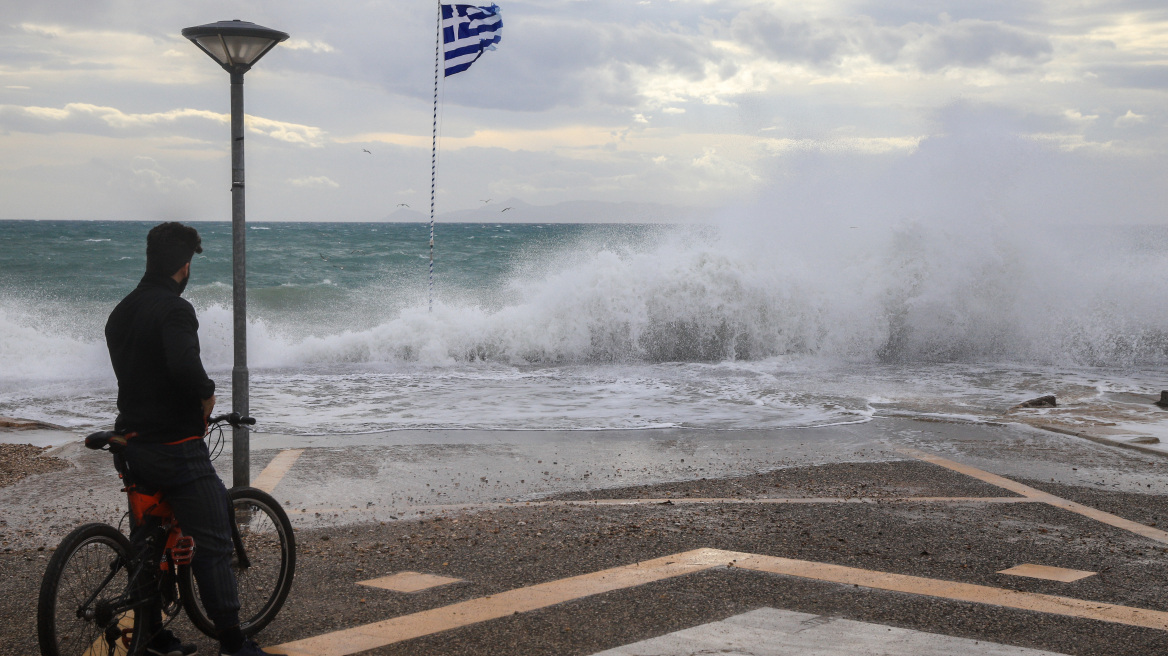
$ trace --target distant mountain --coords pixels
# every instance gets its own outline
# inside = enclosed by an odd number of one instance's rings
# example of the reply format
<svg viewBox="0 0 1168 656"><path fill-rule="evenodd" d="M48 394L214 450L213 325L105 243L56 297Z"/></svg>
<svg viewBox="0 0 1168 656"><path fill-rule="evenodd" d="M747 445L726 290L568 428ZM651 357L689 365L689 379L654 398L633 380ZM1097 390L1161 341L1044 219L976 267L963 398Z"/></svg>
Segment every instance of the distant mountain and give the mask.
<svg viewBox="0 0 1168 656"><path fill-rule="evenodd" d="M688 223L706 220L714 213L709 208L679 207L655 203L586 201L570 201L544 206L530 204L515 198L485 203L480 207L439 213L435 221L455 223L474 223L478 222L509 223ZM400 208L386 217L386 221L399 222L429 221L428 213L409 208Z"/></svg>

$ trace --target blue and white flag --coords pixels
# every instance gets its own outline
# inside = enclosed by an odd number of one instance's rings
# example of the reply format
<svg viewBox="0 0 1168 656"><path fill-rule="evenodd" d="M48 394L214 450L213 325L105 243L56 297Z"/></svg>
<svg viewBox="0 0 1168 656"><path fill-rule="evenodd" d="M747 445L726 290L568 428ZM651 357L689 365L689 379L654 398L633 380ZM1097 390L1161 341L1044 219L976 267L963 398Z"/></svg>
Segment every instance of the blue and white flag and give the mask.
<svg viewBox="0 0 1168 656"><path fill-rule="evenodd" d="M502 23L499 6L492 4L489 8L470 5L446 5L441 5L445 66L445 77L467 70L482 54L486 50L495 50L494 44L500 43Z"/></svg>

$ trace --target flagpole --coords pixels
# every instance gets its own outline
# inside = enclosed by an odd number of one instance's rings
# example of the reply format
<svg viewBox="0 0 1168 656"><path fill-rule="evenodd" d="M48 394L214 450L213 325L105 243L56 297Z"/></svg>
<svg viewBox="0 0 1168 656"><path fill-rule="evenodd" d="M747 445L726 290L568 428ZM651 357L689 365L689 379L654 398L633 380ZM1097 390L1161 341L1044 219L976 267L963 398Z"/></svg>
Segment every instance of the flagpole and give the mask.
<svg viewBox="0 0 1168 656"><path fill-rule="evenodd" d="M438 0L438 7L435 55L433 110L432 141L431 178L429 240L429 310L432 314L433 306L434 260L434 229L435 207L437 135L439 76L442 35L442 13L441 0Z"/></svg>

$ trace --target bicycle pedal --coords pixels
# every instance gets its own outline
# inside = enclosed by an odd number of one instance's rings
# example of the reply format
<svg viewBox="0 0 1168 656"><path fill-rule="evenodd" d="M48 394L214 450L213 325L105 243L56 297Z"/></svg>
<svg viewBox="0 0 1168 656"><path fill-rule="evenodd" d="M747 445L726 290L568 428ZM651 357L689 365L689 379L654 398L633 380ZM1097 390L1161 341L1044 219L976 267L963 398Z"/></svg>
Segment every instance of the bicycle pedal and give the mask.
<svg viewBox="0 0 1168 656"><path fill-rule="evenodd" d="M190 565L193 557L195 542L193 537L184 535L176 539L174 545L170 551L170 560L176 565Z"/></svg>

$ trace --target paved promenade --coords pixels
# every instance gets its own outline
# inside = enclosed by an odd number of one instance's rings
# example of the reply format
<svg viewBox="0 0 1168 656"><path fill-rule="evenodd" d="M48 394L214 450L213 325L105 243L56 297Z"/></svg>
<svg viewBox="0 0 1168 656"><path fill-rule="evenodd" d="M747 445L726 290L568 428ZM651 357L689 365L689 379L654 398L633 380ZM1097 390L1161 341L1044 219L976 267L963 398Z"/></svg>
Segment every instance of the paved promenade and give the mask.
<svg viewBox="0 0 1168 656"><path fill-rule="evenodd" d="M608 656L726 654L1168 654L1168 458L1025 427L970 425L880 419L867 424L808 430L712 432L708 431L556 432L421 431L355 436L254 436L252 484L272 491L291 513L299 543L297 580L283 612L259 639L286 654L604 654ZM107 456L66 445L48 452L69 462L67 469L29 477L7 487L0 503L0 613L4 617L0 654L35 654L35 598L49 549L80 521L117 521L125 505ZM200 653L213 653L213 643L203 639ZM196 637L182 619L179 633ZM218 461L227 476L231 455Z"/></svg>

